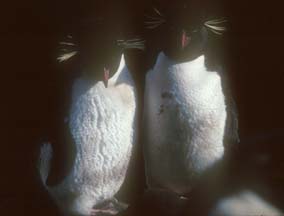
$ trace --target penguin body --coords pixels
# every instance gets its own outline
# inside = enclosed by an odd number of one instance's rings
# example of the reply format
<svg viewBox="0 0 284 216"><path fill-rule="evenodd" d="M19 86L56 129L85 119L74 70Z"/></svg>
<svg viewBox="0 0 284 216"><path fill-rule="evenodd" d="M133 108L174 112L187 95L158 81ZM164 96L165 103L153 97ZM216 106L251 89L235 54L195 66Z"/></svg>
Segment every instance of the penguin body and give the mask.
<svg viewBox="0 0 284 216"><path fill-rule="evenodd" d="M44 144L41 150L40 172L43 183L50 194L63 211L67 214L76 215L91 215L95 207L111 201L112 205L117 205L114 196L119 190L124 180L128 166L133 147L136 141L136 92L133 80L128 69L125 65L124 56L122 55L119 67L115 74L108 81L108 88L105 88L103 82L93 82L83 77L76 79L73 85L72 94L71 106L68 119L68 126L76 148L76 154L73 167L69 175L59 184L53 187L46 185L49 169L49 165L52 155L52 149L50 144Z"/></svg>
<svg viewBox="0 0 284 216"><path fill-rule="evenodd" d="M226 117L226 109L224 97L221 86L221 81L217 72L207 71L204 61L204 56L202 55L190 61L182 63L177 63L173 60L169 59L165 54L161 52L153 69L148 72L146 78L144 117L145 138L144 153L146 168L147 183L149 188L162 188L171 190L179 194L185 194L191 191L195 181L203 172L212 166L223 157L224 151L223 140Z"/></svg>

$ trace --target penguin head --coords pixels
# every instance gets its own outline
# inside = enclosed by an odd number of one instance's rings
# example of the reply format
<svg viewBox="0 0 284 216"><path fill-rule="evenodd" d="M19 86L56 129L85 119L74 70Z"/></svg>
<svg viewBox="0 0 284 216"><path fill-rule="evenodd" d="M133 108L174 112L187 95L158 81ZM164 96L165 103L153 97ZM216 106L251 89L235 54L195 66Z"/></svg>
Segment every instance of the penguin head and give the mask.
<svg viewBox="0 0 284 216"><path fill-rule="evenodd" d="M222 34L225 29L223 25L225 23L225 19L216 19L208 16L202 1L180 1L174 3L168 2L168 4L163 4L157 7L153 7L152 12L145 15L145 26L148 31L152 41L152 43L156 44L156 48L159 52L162 51L169 57L180 62L191 60L196 58L203 54L207 45L208 38L211 32L218 35Z"/></svg>
<svg viewBox="0 0 284 216"><path fill-rule="evenodd" d="M72 44L72 50L67 53L62 54L58 59L60 61L65 61L71 58L77 58L82 74L85 78L94 82L103 81L105 87L108 88L108 81L118 70L123 52L128 49L144 49L143 40L135 37L130 38L130 37L122 33L119 25L116 25L114 20L106 19L102 17L94 20L83 20L78 31L69 37L70 43L66 42L63 44Z"/></svg>

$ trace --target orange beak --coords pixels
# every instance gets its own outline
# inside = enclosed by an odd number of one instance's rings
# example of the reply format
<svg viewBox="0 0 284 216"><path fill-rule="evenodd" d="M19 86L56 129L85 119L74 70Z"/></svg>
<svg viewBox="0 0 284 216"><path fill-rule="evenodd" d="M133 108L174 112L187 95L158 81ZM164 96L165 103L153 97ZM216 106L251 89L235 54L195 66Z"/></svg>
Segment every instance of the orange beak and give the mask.
<svg viewBox="0 0 284 216"><path fill-rule="evenodd" d="M183 49L189 44L190 40L190 39L187 35L185 31L183 29L181 37L181 48Z"/></svg>

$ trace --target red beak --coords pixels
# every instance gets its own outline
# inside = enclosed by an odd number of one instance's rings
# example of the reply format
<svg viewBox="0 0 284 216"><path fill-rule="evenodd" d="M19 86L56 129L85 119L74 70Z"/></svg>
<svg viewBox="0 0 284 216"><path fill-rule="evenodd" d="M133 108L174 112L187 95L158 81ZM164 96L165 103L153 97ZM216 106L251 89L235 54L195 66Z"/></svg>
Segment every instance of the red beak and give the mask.
<svg viewBox="0 0 284 216"><path fill-rule="evenodd" d="M104 67L104 78L103 83L104 81L105 88L108 88L109 72L109 69L108 69Z"/></svg>
<svg viewBox="0 0 284 216"><path fill-rule="evenodd" d="M181 48L184 49L189 43L190 39L187 35L185 31L183 29L181 37Z"/></svg>

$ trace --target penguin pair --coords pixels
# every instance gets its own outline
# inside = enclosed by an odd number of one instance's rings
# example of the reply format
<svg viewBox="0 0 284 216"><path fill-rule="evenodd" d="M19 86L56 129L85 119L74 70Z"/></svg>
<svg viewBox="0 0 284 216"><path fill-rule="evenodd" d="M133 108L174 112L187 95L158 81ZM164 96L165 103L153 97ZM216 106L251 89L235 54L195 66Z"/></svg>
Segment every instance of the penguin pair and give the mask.
<svg viewBox="0 0 284 216"><path fill-rule="evenodd" d="M223 20L212 20L196 19L197 15L192 16L194 23L180 23L176 20L170 21L174 16L167 16L158 9L154 9L155 16L146 21L149 29L150 37L146 36L148 42L147 47L154 45L154 58L150 62L155 62L153 68L149 70L146 77L143 115L144 119L143 124L144 136L143 140L146 169L147 185L150 190L168 190L181 196L190 192L199 176L224 156L223 140L227 116L225 101L219 74L213 71L208 71L205 64L204 48L206 44L208 35L208 29L217 34L224 29L218 26ZM118 202L114 197L119 191L124 181L132 153L137 141L137 94L131 74L126 65L123 52L128 49L143 49L142 41L134 39L118 40L119 34L115 31L109 20L99 19L92 25L97 27L93 35L89 28L81 34L74 35L71 42L64 42L71 50L60 57L61 61L75 58L79 59L82 73L72 83L72 95L70 104L65 120L65 124L75 147L75 157L70 172L60 183L54 186L47 186L46 181L49 174L50 162L52 155L52 146L48 143L44 144L41 150L40 171L41 179L49 193L65 214L72 215L89 215L114 214L126 208L126 204ZM153 39L166 36L165 43L153 43ZM188 14L187 7L183 7L184 15ZM158 58L155 53L159 53Z"/></svg>

